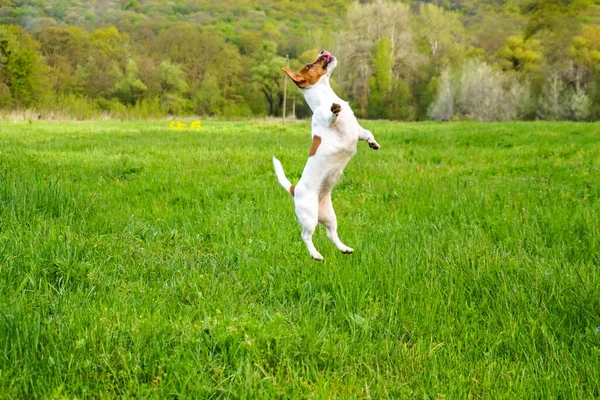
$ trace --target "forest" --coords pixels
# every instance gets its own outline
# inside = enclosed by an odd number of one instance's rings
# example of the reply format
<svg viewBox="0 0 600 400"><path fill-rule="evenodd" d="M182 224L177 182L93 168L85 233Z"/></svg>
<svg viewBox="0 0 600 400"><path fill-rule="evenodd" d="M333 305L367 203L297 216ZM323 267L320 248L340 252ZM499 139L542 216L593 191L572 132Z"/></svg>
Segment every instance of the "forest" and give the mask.
<svg viewBox="0 0 600 400"><path fill-rule="evenodd" d="M233 118L281 116L284 106L284 66L299 68L313 59L324 48L336 55L340 62L331 80L338 95L349 100L360 118L398 120L565 120L592 121L600 119L600 0L492 0L374 1L314 0L309 3L285 0L104 0L0 0L0 109L3 113L32 109L41 118L159 118L167 116L191 116ZM296 87L288 87L286 108L288 116L306 117L311 114Z"/></svg>

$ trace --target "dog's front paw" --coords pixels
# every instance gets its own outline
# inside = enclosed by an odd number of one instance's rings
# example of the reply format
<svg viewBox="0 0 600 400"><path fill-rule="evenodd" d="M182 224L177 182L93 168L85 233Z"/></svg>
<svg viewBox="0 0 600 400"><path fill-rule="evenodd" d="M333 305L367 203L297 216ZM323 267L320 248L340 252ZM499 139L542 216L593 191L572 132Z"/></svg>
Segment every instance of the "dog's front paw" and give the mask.
<svg viewBox="0 0 600 400"><path fill-rule="evenodd" d="M336 103L332 103L331 110L331 111L336 117L341 111L341 105L340 105Z"/></svg>
<svg viewBox="0 0 600 400"><path fill-rule="evenodd" d="M375 150L378 150L380 147L380 145L374 140L370 141L368 141L369 147Z"/></svg>

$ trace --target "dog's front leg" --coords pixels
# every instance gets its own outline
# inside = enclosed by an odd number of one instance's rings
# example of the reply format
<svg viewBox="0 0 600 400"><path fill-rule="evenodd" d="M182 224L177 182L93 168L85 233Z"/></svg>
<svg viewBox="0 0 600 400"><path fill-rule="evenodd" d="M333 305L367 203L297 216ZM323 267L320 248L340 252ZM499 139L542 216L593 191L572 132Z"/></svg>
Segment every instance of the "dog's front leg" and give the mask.
<svg viewBox="0 0 600 400"><path fill-rule="evenodd" d="M336 124L341 111L341 107L340 105L336 103L332 103L331 108L330 106L331 115L329 118L329 122L328 126L331 127L335 125Z"/></svg>
<svg viewBox="0 0 600 400"><path fill-rule="evenodd" d="M381 147L380 146L375 139L374 136L371 131L365 129L361 127L361 132L359 135L359 140L365 140L369 145L372 149L377 150Z"/></svg>
<svg viewBox="0 0 600 400"><path fill-rule="evenodd" d="M328 127L329 128L335 125L342 109L340 105L336 103L332 103L331 106L323 106L319 107L314 111L312 120L313 132L315 128L320 129L324 127Z"/></svg>

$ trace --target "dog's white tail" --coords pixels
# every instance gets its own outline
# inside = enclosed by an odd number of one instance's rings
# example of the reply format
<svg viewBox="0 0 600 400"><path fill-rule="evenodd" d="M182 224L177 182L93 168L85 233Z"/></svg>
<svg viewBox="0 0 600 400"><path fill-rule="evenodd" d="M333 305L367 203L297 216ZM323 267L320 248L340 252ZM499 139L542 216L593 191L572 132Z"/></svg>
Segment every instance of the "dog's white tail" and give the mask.
<svg viewBox="0 0 600 400"><path fill-rule="evenodd" d="M286 176L284 172L283 167L280 161L274 157L273 158L273 163L275 172L281 186L293 196L294 196L294 187L291 183Z"/></svg>

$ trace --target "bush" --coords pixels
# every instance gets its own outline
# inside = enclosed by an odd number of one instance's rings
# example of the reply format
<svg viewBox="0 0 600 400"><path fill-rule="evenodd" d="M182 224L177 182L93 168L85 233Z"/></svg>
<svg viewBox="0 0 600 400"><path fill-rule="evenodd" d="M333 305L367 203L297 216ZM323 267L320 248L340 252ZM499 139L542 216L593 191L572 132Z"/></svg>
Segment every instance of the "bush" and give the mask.
<svg viewBox="0 0 600 400"><path fill-rule="evenodd" d="M62 114L79 120L92 119L98 118L102 116L102 111L98 105L94 102L90 102L86 97L83 97L72 94L68 94L59 96L53 110Z"/></svg>
<svg viewBox="0 0 600 400"><path fill-rule="evenodd" d="M530 99L530 88L527 82L522 83L514 76L495 70L487 64L476 60L468 60L463 66L462 71L453 77L449 69L443 72L440 78L437 98L433 104L429 113L431 118L441 120L449 120L456 115L462 118L483 121L502 121L518 119L526 115L529 107Z"/></svg>
<svg viewBox="0 0 600 400"><path fill-rule="evenodd" d="M157 97L152 97L154 98L142 99L137 102L132 106L129 107L130 114L135 118L149 119L158 118L165 116L167 114L160 108L160 99Z"/></svg>
<svg viewBox="0 0 600 400"><path fill-rule="evenodd" d="M202 82L193 99L195 113L199 115L221 115L224 110L224 99L219 88L217 79L213 76L207 76Z"/></svg>
<svg viewBox="0 0 600 400"><path fill-rule="evenodd" d="M570 116L572 120L579 121L584 121L588 119L591 113L590 102L589 98L583 89L578 89L573 91L570 97Z"/></svg>
<svg viewBox="0 0 600 400"><path fill-rule="evenodd" d="M192 115L192 102L188 99L178 95L169 93L163 95L162 100L161 109L169 115Z"/></svg>
<svg viewBox="0 0 600 400"><path fill-rule="evenodd" d="M222 116L232 118L230 117L247 118L251 117L254 115L247 103L240 101L227 101L227 103L225 104Z"/></svg>
<svg viewBox="0 0 600 400"><path fill-rule="evenodd" d="M465 62L460 80L459 101L459 108L462 114L476 120L483 121L492 121L497 120L501 121L517 119L526 113L527 105L529 101L529 91L528 84L522 84L514 77L494 69L485 63L474 60Z"/></svg>
<svg viewBox="0 0 600 400"><path fill-rule="evenodd" d="M568 105L565 96L565 90L564 85L558 74L554 74L548 79L544 85L538 101L538 106L536 112L538 118L546 120L561 120L566 118L569 114Z"/></svg>
<svg viewBox="0 0 600 400"><path fill-rule="evenodd" d="M439 80L437 97L431 106L428 114L431 119L446 121L451 120L455 113L455 95L451 80L451 72L449 68L446 68L441 74L440 78L433 78Z"/></svg>

